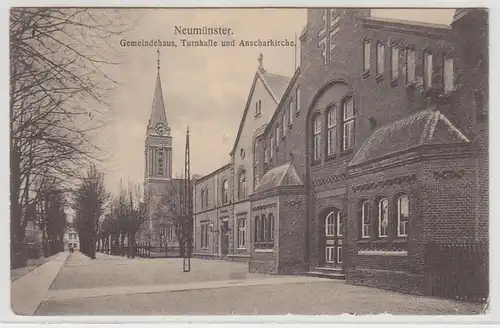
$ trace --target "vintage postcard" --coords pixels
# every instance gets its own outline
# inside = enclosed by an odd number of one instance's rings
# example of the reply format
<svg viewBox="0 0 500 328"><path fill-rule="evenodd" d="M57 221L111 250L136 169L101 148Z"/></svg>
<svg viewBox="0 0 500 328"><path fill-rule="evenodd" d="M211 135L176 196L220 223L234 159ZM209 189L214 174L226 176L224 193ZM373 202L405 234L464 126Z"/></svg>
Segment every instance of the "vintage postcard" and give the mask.
<svg viewBox="0 0 500 328"><path fill-rule="evenodd" d="M489 106L488 9L482 8L253 8L155 8L16 7L9 10L10 62L10 296L12 312L18 316L325 315L483 315L489 312Z"/></svg>

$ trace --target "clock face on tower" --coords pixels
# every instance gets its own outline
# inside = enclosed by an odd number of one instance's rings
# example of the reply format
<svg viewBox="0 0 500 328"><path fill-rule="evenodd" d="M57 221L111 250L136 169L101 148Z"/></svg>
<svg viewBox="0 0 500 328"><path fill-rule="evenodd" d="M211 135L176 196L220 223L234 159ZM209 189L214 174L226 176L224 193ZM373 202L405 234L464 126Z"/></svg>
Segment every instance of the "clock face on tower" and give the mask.
<svg viewBox="0 0 500 328"><path fill-rule="evenodd" d="M156 123L155 130L158 135L164 135L166 133L167 129L165 125L166 124L160 123L158 123L157 125Z"/></svg>

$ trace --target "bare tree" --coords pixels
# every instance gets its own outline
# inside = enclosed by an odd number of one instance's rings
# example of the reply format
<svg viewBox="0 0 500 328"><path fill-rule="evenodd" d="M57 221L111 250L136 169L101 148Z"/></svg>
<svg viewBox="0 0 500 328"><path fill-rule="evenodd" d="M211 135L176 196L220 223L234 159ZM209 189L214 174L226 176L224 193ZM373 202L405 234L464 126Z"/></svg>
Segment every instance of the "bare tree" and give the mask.
<svg viewBox="0 0 500 328"><path fill-rule="evenodd" d="M96 157L100 151L90 139L92 132L102 126L113 105L106 101L108 93L118 85L105 68L117 63L108 59L114 51L110 39L128 30L130 26L119 10L96 10L84 8L12 8L10 12L10 126L11 210L11 249L17 254L23 243L28 217L28 207L39 200L37 186L45 185L41 180L48 180L61 185L78 176L80 168Z"/></svg>
<svg viewBox="0 0 500 328"><path fill-rule="evenodd" d="M172 179L170 183L166 185L162 191L159 199L154 208L155 212L154 213L156 217L163 218L168 228L171 227L174 229L175 235L179 244L181 254L184 254L185 241L187 237L186 233L183 229L183 224L185 223L186 217L184 201L184 179Z"/></svg>
<svg viewBox="0 0 500 328"><path fill-rule="evenodd" d="M99 171L95 165L91 165L86 173L82 178L82 183L75 192L72 206L75 212L75 218L76 227L80 240L80 250L91 258L95 258L96 236L99 229L99 219L104 213L105 208L110 198L110 194L106 190L104 183L104 175Z"/></svg>

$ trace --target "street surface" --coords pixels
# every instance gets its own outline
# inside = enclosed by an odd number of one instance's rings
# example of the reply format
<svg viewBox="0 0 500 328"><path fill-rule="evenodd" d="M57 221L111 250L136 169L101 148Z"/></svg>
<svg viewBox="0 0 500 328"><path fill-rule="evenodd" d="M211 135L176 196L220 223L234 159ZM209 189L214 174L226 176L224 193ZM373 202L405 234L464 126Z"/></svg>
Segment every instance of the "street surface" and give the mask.
<svg viewBox="0 0 500 328"><path fill-rule="evenodd" d="M295 314L306 315L354 313L358 315L386 313L399 314L478 314L483 312L481 305L462 302L394 293L366 287L352 286L340 281L301 276L279 276L248 273L248 264L236 262L192 259L191 272L182 273L182 259L130 259L102 254L98 254L98 259L92 260L77 252L70 255L47 292L35 315L225 315L229 314L244 315L274 315Z"/></svg>

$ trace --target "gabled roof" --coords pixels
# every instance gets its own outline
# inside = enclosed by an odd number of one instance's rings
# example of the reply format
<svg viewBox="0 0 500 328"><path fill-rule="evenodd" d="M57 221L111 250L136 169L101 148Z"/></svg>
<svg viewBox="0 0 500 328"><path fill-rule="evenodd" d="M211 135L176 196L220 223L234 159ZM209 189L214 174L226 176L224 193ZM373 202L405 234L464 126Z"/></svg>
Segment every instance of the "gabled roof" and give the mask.
<svg viewBox="0 0 500 328"><path fill-rule="evenodd" d="M303 186L303 183L296 170L292 163L287 163L280 166L272 168L272 169L265 173L254 190L253 194L259 193L276 187L283 186Z"/></svg>
<svg viewBox="0 0 500 328"><path fill-rule="evenodd" d="M258 70L255 75L252 84L238 130L232 150L231 149L230 155L234 154L241 134L250 104L257 80L261 80L266 88L277 105L280 101L290 81L290 78L283 76L266 72L262 70Z"/></svg>
<svg viewBox="0 0 500 328"><path fill-rule="evenodd" d="M431 109L426 109L381 127L374 132L363 144L352 160L350 166L360 164L375 159L406 150L422 145L468 143L469 139L446 118L440 111Z"/></svg>
<svg viewBox="0 0 500 328"><path fill-rule="evenodd" d="M168 128L168 123L167 121L162 90L161 83L160 75L158 72L157 76L154 94L151 112L150 119L148 126L148 128L154 128L156 124L161 123L165 124Z"/></svg>

